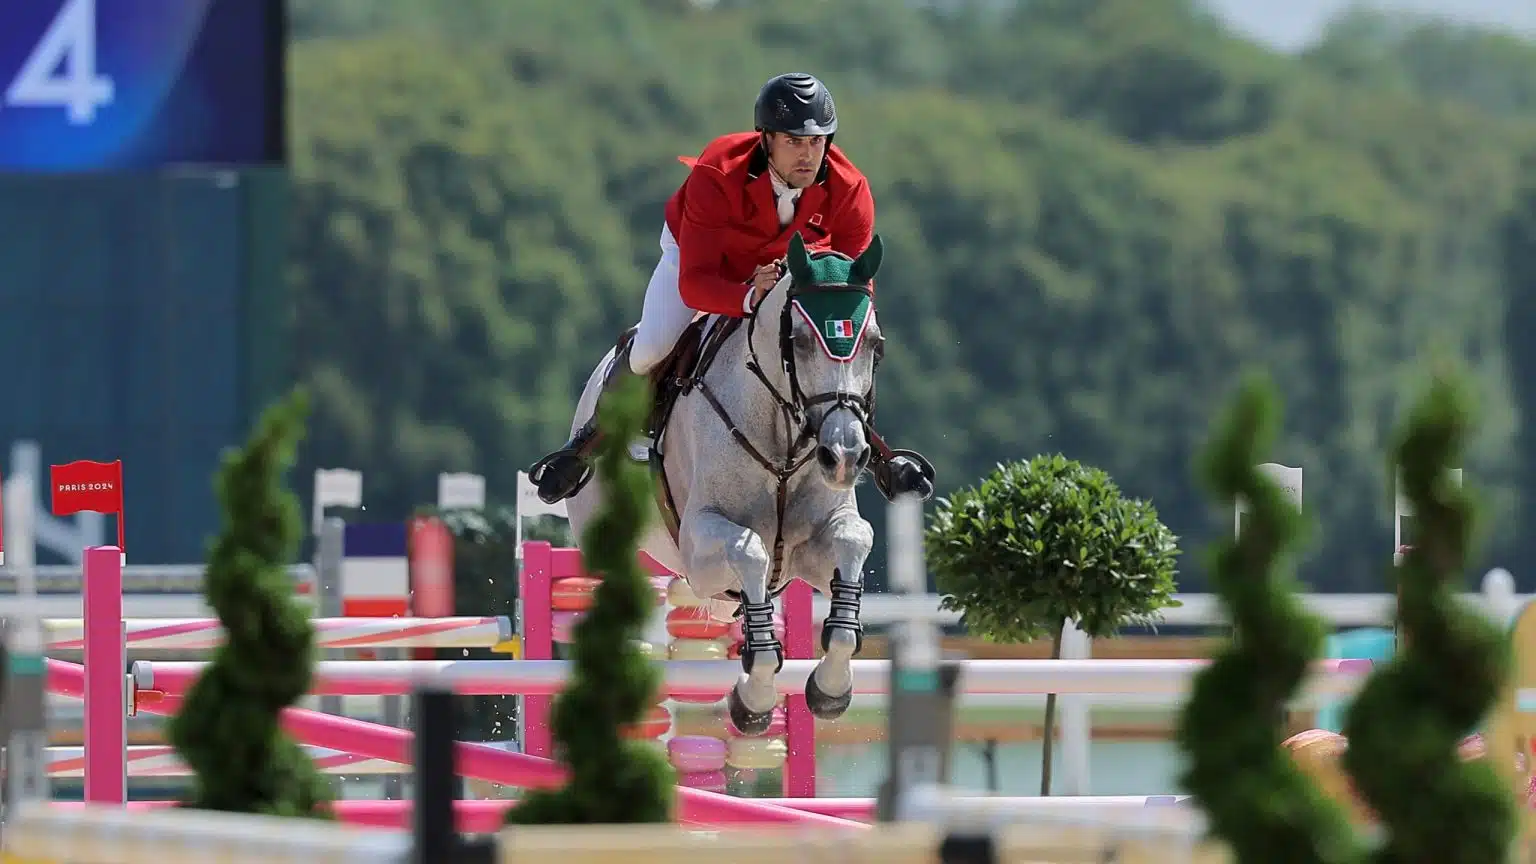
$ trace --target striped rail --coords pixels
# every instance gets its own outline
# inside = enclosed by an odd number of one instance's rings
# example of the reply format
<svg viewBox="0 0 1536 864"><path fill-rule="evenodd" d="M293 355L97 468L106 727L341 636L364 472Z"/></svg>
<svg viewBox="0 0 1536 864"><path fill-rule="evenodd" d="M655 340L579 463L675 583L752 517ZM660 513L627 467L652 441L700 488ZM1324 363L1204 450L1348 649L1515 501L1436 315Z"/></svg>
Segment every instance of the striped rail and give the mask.
<svg viewBox="0 0 1536 864"><path fill-rule="evenodd" d="M511 653L515 651L516 637L510 618L502 616L485 617L412 618L394 617L376 618L360 617L312 619L318 648L485 648ZM132 650L202 650L217 647L224 639L219 620L211 618L149 618L145 619L125 619L127 649ZM84 645L84 620L77 618L47 619L45 624L49 650L82 650Z"/></svg>

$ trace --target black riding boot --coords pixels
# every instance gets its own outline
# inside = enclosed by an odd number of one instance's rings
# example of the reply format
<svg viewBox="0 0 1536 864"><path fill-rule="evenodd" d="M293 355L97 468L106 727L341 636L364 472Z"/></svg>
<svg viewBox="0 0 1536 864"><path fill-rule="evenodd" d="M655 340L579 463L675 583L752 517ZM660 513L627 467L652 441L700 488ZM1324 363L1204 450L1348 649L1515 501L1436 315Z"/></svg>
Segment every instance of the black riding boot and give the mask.
<svg viewBox="0 0 1536 864"><path fill-rule="evenodd" d="M591 458L601 437L597 425L597 409L593 414L561 448L545 456L529 469L530 480L537 485L537 494L544 503L551 505L574 495L586 485L591 475ZM598 397L598 404L611 393L626 376L634 376L629 360L630 354L628 342L615 358Z"/></svg>

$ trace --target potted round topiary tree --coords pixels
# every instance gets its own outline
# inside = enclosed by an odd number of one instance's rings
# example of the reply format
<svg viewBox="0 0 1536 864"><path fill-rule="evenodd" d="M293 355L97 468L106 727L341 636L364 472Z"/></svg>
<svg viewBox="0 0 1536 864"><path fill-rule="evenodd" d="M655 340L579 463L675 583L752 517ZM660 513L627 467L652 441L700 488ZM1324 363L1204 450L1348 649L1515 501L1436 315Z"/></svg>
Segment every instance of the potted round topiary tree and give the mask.
<svg viewBox="0 0 1536 864"><path fill-rule="evenodd" d="M1125 625L1150 622L1158 611L1175 605L1176 537L1160 520L1150 502L1124 497L1107 473L1056 454L1000 465L976 487L963 489L940 501L926 534L926 554L945 608L960 611L968 632L996 642L1025 642L1048 636L1052 642L1051 658L1060 659L1063 636L1069 620L1091 638L1109 637ZM1048 694L1045 708L1041 795L1050 794L1056 696Z"/></svg>

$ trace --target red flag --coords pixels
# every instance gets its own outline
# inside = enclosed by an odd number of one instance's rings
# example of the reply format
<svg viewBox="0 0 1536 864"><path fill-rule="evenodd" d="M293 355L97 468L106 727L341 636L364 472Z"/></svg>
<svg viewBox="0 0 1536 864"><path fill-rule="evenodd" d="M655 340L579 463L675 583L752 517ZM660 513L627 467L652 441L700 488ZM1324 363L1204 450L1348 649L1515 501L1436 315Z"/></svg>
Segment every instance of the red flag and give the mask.
<svg viewBox="0 0 1536 864"><path fill-rule="evenodd" d="M124 516L122 478L122 465L120 460L108 463L82 460L67 464L50 466L50 483L52 491L52 511L55 516L65 516L86 511L117 515L118 548L125 552L124 539Z"/></svg>

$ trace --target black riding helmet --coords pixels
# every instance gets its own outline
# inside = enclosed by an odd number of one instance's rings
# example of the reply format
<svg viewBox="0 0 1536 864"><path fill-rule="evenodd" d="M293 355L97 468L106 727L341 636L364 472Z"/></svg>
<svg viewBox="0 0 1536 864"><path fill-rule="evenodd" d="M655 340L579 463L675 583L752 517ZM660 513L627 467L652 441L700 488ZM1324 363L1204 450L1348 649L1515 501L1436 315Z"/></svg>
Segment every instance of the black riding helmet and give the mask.
<svg viewBox="0 0 1536 864"><path fill-rule="evenodd" d="M771 78L762 88L757 98L754 111L756 130L760 132L777 132L800 136L827 136L829 141L836 131L838 123L835 105L829 90L814 76L803 73L788 73Z"/></svg>

